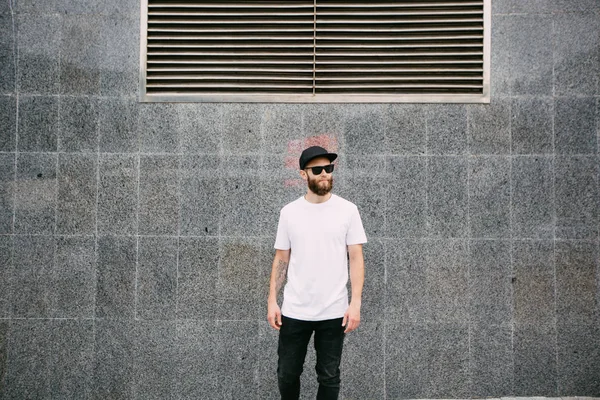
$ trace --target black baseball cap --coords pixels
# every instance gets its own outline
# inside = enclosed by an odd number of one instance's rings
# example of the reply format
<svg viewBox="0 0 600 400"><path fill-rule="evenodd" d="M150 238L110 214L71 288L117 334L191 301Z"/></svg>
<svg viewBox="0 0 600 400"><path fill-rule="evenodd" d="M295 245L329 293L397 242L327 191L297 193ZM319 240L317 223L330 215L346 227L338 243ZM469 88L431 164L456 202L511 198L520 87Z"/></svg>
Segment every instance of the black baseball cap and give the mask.
<svg viewBox="0 0 600 400"><path fill-rule="evenodd" d="M337 158L337 154L333 153L330 153L325 149L319 146L313 146L304 150L301 155L299 161L299 165L301 170L305 169L306 164L311 160L318 157L326 157L332 162Z"/></svg>

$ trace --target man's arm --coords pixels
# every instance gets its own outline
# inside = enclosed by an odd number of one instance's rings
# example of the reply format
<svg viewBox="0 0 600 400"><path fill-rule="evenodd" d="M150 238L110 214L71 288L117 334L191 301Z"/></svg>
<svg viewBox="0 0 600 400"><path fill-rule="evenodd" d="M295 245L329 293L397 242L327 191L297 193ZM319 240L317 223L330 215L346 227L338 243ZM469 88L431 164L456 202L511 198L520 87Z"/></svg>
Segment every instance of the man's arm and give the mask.
<svg viewBox="0 0 600 400"><path fill-rule="evenodd" d="M268 301L268 322L273 328L279 330L282 324L281 319L281 313L280 308L277 303L277 298L278 294L281 289L286 278L290 255L291 250L281 250L277 249L273 262L270 283L270 287Z"/></svg>
<svg viewBox="0 0 600 400"><path fill-rule="evenodd" d="M360 311L362 299L362 293L364 282L364 259L363 255L362 244L358 244L354 245L349 245L348 249L350 269L351 295L351 301L343 319L342 325L346 326L345 333L351 332L359 326L360 322Z"/></svg>

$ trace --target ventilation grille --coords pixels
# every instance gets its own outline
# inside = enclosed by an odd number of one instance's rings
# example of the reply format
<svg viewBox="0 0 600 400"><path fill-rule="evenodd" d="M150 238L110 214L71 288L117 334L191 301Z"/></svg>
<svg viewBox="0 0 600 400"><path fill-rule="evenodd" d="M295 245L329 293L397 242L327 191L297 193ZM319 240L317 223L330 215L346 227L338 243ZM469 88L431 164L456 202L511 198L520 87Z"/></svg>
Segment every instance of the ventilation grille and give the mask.
<svg viewBox="0 0 600 400"><path fill-rule="evenodd" d="M168 96L227 101L246 98L250 102L255 95L262 100L271 98L275 101L317 101L321 98L333 101L344 101L357 97L401 97L415 95L455 95L481 98L486 90L484 56L484 0L371 1L367 2L327 0L237 1L147 0L147 32L142 44L143 59L142 86L147 99L153 96Z"/></svg>

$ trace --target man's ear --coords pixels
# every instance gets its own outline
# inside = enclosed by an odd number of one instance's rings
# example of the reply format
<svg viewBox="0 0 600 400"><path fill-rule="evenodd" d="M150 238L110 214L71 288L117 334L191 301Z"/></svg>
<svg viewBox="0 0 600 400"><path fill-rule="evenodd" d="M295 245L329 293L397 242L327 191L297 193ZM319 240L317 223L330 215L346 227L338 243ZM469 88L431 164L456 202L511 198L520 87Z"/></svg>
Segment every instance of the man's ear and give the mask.
<svg viewBox="0 0 600 400"><path fill-rule="evenodd" d="M300 170L300 174L302 178L302 179L306 181L308 178L306 171L302 170Z"/></svg>

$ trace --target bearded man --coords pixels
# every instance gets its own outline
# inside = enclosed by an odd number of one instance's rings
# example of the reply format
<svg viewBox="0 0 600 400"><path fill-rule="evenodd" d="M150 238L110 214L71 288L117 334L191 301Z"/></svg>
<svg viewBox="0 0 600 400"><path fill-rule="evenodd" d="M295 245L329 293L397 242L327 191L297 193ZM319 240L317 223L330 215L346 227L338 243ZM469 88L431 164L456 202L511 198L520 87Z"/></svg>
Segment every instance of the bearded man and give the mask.
<svg viewBox="0 0 600 400"><path fill-rule="evenodd" d="M304 149L299 159L300 175L307 183L308 188L305 195L283 207L280 214L275 245L276 253L273 261L268 302L268 323L279 332L278 355L278 385L282 400L297 400L300 395L300 379L309 341L314 331L314 344L317 356L316 369L319 384L317 400L337 399L340 391L340 367L344 336L358 327L360 320L361 297L364 279L364 262L362 246L367 240L357 206L352 203L332 193L334 164L337 154L331 153L318 145ZM286 277L282 308L277 303L277 297ZM349 304L347 287L349 262L352 297Z"/></svg>

